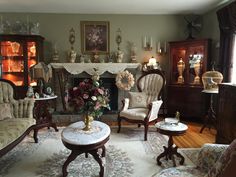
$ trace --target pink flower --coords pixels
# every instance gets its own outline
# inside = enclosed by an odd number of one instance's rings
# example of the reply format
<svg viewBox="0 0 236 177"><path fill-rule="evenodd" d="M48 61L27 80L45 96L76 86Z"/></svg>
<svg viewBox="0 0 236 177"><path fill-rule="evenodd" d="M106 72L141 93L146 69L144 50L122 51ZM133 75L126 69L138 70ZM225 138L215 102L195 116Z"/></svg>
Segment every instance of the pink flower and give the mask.
<svg viewBox="0 0 236 177"><path fill-rule="evenodd" d="M102 105L98 102L96 102L96 104L94 108L96 110L98 110L101 106Z"/></svg>
<svg viewBox="0 0 236 177"><path fill-rule="evenodd" d="M78 88L77 87L73 87L73 91L76 91Z"/></svg>
<svg viewBox="0 0 236 177"><path fill-rule="evenodd" d="M103 95L104 93L105 92L101 89L99 88L97 89L99 94Z"/></svg>
<svg viewBox="0 0 236 177"><path fill-rule="evenodd" d="M88 99L89 97L89 95L87 94L83 94L83 99Z"/></svg>

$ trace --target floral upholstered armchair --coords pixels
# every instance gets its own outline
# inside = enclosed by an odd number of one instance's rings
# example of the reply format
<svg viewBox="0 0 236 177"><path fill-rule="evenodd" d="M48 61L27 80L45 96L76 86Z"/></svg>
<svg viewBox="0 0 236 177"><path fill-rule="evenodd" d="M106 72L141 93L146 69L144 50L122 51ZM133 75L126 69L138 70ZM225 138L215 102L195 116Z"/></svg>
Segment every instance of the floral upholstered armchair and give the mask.
<svg viewBox="0 0 236 177"><path fill-rule="evenodd" d="M232 169L232 163L235 163L236 155L236 138L230 145L212 144L205 144L201 149L198 155L198 160L196 166L182 166L174 167L162 170L162 171L157 174L156 174L152 177L232 177L236 174L236 170L235 167L233 172Z"/></svg>
<svg viewBox="0 0 236 177"><path fill-rule="evenodd" d="M33 114L34 100L22 100L16 100L13 98L14 92L14 84L8 80L0 79L0 157L7 153L9 151L19 143L32 130L36 127L35 123L36 123L35 119L33 118ZM36 140L37 138L35 134L34 135L34 139Z"/></svg>

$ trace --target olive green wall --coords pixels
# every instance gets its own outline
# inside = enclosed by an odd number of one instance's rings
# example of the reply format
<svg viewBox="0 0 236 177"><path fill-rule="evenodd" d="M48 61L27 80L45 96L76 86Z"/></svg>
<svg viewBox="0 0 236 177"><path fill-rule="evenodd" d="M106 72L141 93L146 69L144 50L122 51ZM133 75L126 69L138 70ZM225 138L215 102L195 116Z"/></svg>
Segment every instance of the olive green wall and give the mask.
<svg viewBox="0 0 236 177"><path fill-rule="evenodd" d="M115 42L115 38L117 29L120 28L122 32L122 39L121 48L125 53L124 58L124 62L130 62L130 51L129 47L128 42L134 42L137 47L137 58L138 62L147 61L149 57L153 56L158 58L164 70L168 71L168 54L161 56L157 56L156 49L156 42L159 40L163 41L167 41L182 40L186 38L186 34L184 34L186 24L182 16L178 15L113 15L69 14L34 14L12 13L2 13L3 20L8 20L12 22L19 20L26 21L28 15L31 22L40 22L40 33L45 39L45 61L50 62L52 54L52 48L56 42L59 53L61 62L67 62L67 51L71 48L68 40L69 34L69 30L73 27L75 30L76 36L75 45L75 50L80 54L81 52L80 21L110 21L110 52L114 52L117 50L117 46ZM142 47L142 40L143 36L151 36L153 39L154 50L150 51L144 51Z"/></svg>
<svg viewBox="0 0 236 177"><path fill-rule="evenodd" d="M216 9L214 10L209 12L205 14L204 13L203 20L203 28L201 33L201 37L204 38L208 38L212 39L211 54L211 59L215 64L214 66L216 70L218 70L219 58L219 49L220 33L219 28L218 21L216 13L217 10Z"/></svg>

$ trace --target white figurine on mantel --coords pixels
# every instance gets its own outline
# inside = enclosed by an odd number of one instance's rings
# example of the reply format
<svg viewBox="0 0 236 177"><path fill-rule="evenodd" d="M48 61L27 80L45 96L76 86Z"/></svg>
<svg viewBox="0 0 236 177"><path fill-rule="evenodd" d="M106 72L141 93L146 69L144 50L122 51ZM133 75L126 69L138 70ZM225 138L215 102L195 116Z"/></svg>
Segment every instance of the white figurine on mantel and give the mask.
<svg viewBox="0 0 236 177"><path fill-rule="evenodd" d="M123 58L124 54L123 51L119 50L118 50L116 54L117 62L118 63L122 63Z"/></svg>
<svg viewBox="0 0 236 177"><path fill-rule="evenodd" d="M85 57L85 63L91 63L91 61L90 57L86 56L88 57Z"/></svg>
<svg viewBox="0 0 236 177"><path fill-rule="evenodd" d="M77 53L72 49L70 49L72 50L68 52L69 61L70 63L74 63L75 62Z"/></svg>
<svg viewBox="0 0 236 177"><path fill-rule="evenodd" d="M131 43L131 63L137 63L136 57L137 57L136 53L137 49L136 45L133 43Z"/></svg>
<svg viewBox="0 0 236 177"><path fill-rule="evenodd" d="M80 63L84 63L85 61L85 57L82 53L80 56Z"/></svg>

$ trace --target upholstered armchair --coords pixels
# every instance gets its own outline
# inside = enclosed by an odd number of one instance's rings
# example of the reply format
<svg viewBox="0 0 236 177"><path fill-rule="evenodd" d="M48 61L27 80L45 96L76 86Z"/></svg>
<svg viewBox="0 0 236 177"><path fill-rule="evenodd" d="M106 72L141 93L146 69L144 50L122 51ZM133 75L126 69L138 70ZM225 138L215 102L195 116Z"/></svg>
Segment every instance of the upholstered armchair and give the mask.
<svg viewBox="0 0 236 177"><path fill-rule="evenodd" d="M30 131L34 129L36 125L35 124L36 122L34 118L33 119L33 114L34 100L30 99L19 100L15 100L13 96L14 94L14 84L8 80L0 79L0 157L10 150L20 142L26 135L30 133ZM34 139L36 140L37 138L34 134Z"/></svg>
<svg viewBox="0 0 236 177"><path fill-rule="evenodd" d="M144 138L145 142L147 139L147 135L149 124L150 124L157 121L159 110L163 102L161 97L162 95L163 90L166 83L166 80L163 74L160 70L152 70L150 71L145 72L138 78L137 83L137 87L139 92L129 92L129 98L126 98L122 101L123 105L121 110L118 114L118 133L120 132L121 126L121 120L124 120L132 123L136 123L140 126L140 125L144 125Z"/></svg>
<svg viewBox="0 0 236 177"><path fill-rule="evenodd" d="M203 145L198 155L197 163L196 166L181 166L169 168L165 169L158 173L152 176L153 177L233 177L235 176L236 148L236 140L234 140L230 145L214 144L207 144Z"/></svg>

